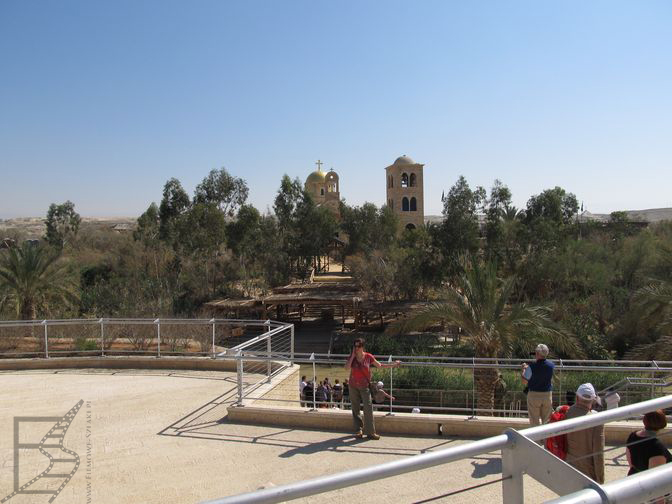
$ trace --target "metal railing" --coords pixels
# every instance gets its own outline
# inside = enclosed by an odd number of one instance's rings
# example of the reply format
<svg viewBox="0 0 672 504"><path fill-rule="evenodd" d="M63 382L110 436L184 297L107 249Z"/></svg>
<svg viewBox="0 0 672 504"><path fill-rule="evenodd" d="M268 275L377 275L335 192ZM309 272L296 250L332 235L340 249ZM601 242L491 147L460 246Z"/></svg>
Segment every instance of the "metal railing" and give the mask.
<svg viewBox="0 0 672 504"><path fill-rule="evenodd" d="M277 350L292 355L294 350L293 325L274 321L232 319L100 318L95 319L42 320L20 321L0 321L0 358L75 356L141 355L158 357L167 356L209 356L214 358L225 350L242 346L262 334L266 334L269 344L273 341L278 343Z"/></svg>
<svg viewBox="0 0 672 504"><path fill-rule="evenodd" d="M387 401L378 408L399 412L409 412L418 406L423 412L442 413L454 413L475 416L479 414L497 414L501 416L527 416L526 399L521 390L509 390L501 403L487 408L478 407L479 390L476 385L475 373L480 369L492 369L502 372L513 372L517 381L523 359L461 358L426 356L392 356L378 357L378 361L402 360L402 369L385 369L380 376L385 376L385 391L392 396L398 396L396 401ZM614 376L612 383L621 382L623 374L647 376L666 376L672 373L672 361L629 361L557 360L554 382L553 402L557 405L566 403L565 393L568 389L568 382L576 382L579 377L591 382L592 373L596 372ZM343 354L317 354L297 353L290 355L275 351L269 356L262 342L258 342L255 348L241 347L239 352L229 352L218 357L238 360L247 373L261 368L271 362L290 361L308 366L300 373L307 375L308 380L321 378L329 373L328 368L340 371L341 377L344 363L348 356ZM400 383L399 372L409 368L441 369L447 372L457 372L468 373L468 389L438 389L418 383ZM279 405L338 407L344 406L342 401L335 402L330 400L315 401L313 397L300 397L298 383L286 383L282 385L291 389L273 399L265 399L269 403L275 402ZM642 387L622 394L621 401L623 405L664 395L665 389L662 380L660 385ZM238 398L238 404L245 404L247 399L258 399L243 392ZM571 376L577 373L589 373L588 376ZM314 373L315 366L321 366L319 373ZM569 391L575 391L577 383Z"/></svg>
<svg viewBox="0 0 672 504"><path fill-rule="evenodd" d="M502 454L502 488L503 502L508 503L524 502L523 474L527 474L558 494L566 496L552 501L565 503L592 502L636 503L672 492L672 464L602 485L595 482L539 446L536 442L551 437L603 425L609 422L637 416L653 410L672 407L672 395L585 416L517 431L508 428L503 434L463 445L371 466L248 493L207 501L207 504L246 504L275 503L306 497L412 472L500 450Z"/></svg>

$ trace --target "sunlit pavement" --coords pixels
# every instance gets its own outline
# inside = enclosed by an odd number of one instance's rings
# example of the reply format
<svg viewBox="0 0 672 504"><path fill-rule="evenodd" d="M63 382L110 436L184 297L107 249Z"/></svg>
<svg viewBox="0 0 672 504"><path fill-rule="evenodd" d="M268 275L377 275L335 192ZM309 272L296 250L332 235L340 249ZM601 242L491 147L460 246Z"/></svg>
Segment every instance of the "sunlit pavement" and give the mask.
<svg viewBox="0 0 672 504"><path fill-rule="evenodd" d="M0 372L0 500L14 490L14 416L63 416L80 400L84 400L64 439L64 446L78 454L81 464L54 502L64 504L91 503L190 503L372 465L470 441L452 438L384 436L380 441L357 441L347 432L328 432L230 424L224 418L235 391L235 375L221 372L104 370ZM308 498L304 502L349 502L355 499L370 502L448 502L501 501L501 483L479 486L500 479L501 464L498 452L422 471ZM19 466L20 486L47 468L48 460L36 450L21 450ZM607 481L625 476L627 467L623 448L607 453ZM21 442L37 443L53 424L33 422L21 426ZM539 502L555 495L526 477L526 502ZM49 496L16 495L9 503L47 503Z"/></svg>

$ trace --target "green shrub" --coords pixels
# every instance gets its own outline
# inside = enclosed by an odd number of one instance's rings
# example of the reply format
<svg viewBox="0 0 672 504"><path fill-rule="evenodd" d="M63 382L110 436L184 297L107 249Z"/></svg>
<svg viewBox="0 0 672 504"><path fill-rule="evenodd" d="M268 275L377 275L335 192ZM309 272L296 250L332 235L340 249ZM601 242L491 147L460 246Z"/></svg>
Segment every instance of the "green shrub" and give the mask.
<svg viewBox="0 0 672 504"><path fill-rule="evenodd" d="M99 345L95 340L87 339L77 339L75 345L75 349L78 351L90 351L99 349Z"/></svg>

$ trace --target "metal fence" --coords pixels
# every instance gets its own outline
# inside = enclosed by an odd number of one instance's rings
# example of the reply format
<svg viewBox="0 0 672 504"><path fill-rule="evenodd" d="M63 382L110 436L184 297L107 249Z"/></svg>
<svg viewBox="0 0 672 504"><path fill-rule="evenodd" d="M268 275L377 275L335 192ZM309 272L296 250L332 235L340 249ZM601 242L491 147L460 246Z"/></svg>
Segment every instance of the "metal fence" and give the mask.
<svg viewBox="0 0 672 504"><path fill-rule="evenodd" d="M525 501L523 479L525 474L535 479L562 497L552 502L559 503L639 503L660 497L672 491L672 463L612 482L600 485L539 446L537 442L549 437L594 427L618 420L640 415L653 410L672 407L672 395L594 414L517 431L508 428L503 434L463 445L317 478L210 501L206 504L246 504L275 503L306 497L420 470L500 450L502 455L502 497L504 503L519 503Z"/></svg>
<svg viewBox="0 0 672 504"><path fill-rule="evenodd" d="M272 333L267 339L270 345L274 339L278 344L276 349L291 356L293 351L293 325L273 321L219 319L148 319L102 318L94 319L43 320L39 321L0 321L0 358L42 357L139 355L160 357L165 356L214 356L253 340L263 334Z"/></svg>
<svg viewBox="0 0 672 504"><path fill-rule="evenodd" d="M511 380L520 380L521 365L526 360L514 359L490 359L392 355L378 358L380 362L402 360L401 368L380 370L377 376L384 381L384 391L396 398L373 406L381 410L392 412L409 412L418 407L423 413L454 413L474 416L481 414L527 417L526 397L522 390L509 390L500 398L496 397L492 407L478 407L479 392L474 374L480 369L493 369L508 375ZM607 388L620 394L622 406L665 395L672 375L672 361L647 361L557 360L554 378L553 404L558 405L568 403L567 392L574 392L579 383L592 382L603 394ZM295 353L291 355L275 351L269 356L263 342L257 342L255 347L241 347L239 352L221 355L222 358L236 359L246 371L258 370L275 362L291 361L301 365L301 375L306 375L308 381L319 382L329 376L332 386L336 378L348 377L343 368L347 355ZM299 396L299 383L285 382L276 385L286 389L265 400L266 404L275 402L278 406L340 408L348 408L347 397L335 401L331 395L322 400L313 392L303 397ZM461 388L439 388L421 381L424 377L439 378L452 373L461 375ZM259 397L244 390L238 397L238 404L244 404ZM596 380L604 383L602 389Z"/></svg>

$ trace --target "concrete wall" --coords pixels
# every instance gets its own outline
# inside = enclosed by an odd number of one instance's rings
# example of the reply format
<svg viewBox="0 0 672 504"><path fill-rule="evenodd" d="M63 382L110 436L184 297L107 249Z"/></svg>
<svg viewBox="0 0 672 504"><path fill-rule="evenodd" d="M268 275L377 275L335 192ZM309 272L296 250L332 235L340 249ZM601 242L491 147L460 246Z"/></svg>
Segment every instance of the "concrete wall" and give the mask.
<svg viewBox="0 0 672 504"><path fill-rule="evenodd" d="M142 357L138 356L126 357L109 357L60 357L45 359L0 359L0 370L60 369L85 368L128 369L175 369L225 371L236 372L236 362L206 357Z"/></svg>
<svg viewBox="0 0 672 504"><path fill-rule="evenodd" d="M377 432L384 433L411 435L428 435L461 436L469 438L484 438L501 434L508 427L520 430L530 427L528 420L524 418L483 417L473 418L457 415L416 414L408 413L396 413L391 416L381 412L374 415ZM354 431L351 411L319 409L311 412L308 408L296 409L252 405L243 407L228 407L228 419L235 422L350 432ZM641 422L616 422L606 425L605 436L608 444L624 445L630 432L643 428ZM660 437L665 442L672 447L672 436ZM672 431L669 427L663 432L668 433Z"/></svg>

